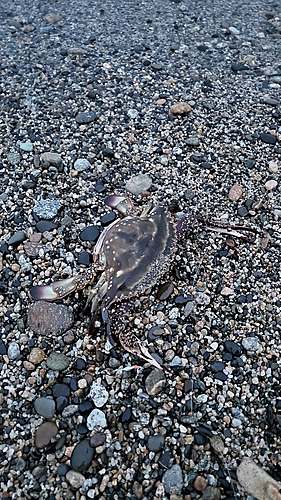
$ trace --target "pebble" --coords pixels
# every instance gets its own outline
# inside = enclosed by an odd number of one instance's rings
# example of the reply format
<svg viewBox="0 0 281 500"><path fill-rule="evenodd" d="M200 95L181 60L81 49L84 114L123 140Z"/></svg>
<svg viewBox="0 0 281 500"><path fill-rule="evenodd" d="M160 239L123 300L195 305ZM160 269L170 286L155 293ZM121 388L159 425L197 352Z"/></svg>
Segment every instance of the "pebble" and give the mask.
<svg viewBox="0 0 281 500"><path fill-rule="evenodd" d="M35 434L35 446L38 448L45 448L49 444L51 440L58 432L58 428L55 422L44 422L36 429Z"/></svg>
<svg viewBox="0 0 281 500"><path fill-rule="evenodd" d="M100 233L98 226L93 225L87 227L81 232L79 236L82 241L91 241L95 242L98 238Z"/></svg>
<svg viewBox="0 0 281 500"><path fill-rule="evenodd" d="M176 114L182 115L188 113L192 111L192 107L186 102L180 102L173 104L170 108L170 113L178 115Z"/></svg>
<svg viewBox="0 0 281 500"><path fill-rule="evenodd" d="M13 153L11 152L7 154L7 158L11 165L15 166L20 163L21 159L21 155L18 153Z"/></svg>
<svg viewBox="0 0 281 500"><path fill-rule="evenodd" d="M261 133L260 136L261 141L268 144L275 144L277 140L277 138L271 134L267 133Z"/></svg>
<svg viewBox="0 0 281 500"><path fill-rule="evenodd" d="M196 303L197 303L200 305L209 305L210 301L210 296L202 292L194 292L193 296Z"/></svg>
<svg viewBox="0 0 281 500"><path fill-rule="evenodd" d="M61 204L57 201L53 199L41 199L35 203L34 210L34 214L35 212L36 216L42 219L48 219L46 220L52 219L56 216L61 207Z"/></svg>
<svg viewBox="0 0 281 500"><path fill-rule="evenodd" d="M157 296L159 300L165 300L173 293L174 289L174 284L171 282L166 282L160 287L157 293Z"/></svg>
<svg viewBox="0 0 281 500"><path fill-rule="evenodd" d="M279 102L277 99L273 98L272 98L269 96L265 96L263 100L264 103L267 104L271 105L272 106L277 106Z"/></svg>
<svg viewBox="0 0 281 500"><path fill-rule="evenodd" d="M107 426L106 418L104 412L98 409L95 409L88 415L87 420L87 428L91 431L98 427L106 428Z"/></svg>
<svg viewBox="0 0 281 500"><path fill-rule="evenodd" d="M96 382L93 382L90 388L90 392L89 395L93 402L96 407L100 408L105 405L107 401L109 396L108 392L104 386Z"/></svg>
<svg viewBox="0 0 281 500"><path fill-rule="evenodd" d="M154 395L159 394L166 385L166 379L162 370L157 369L153 369L146 379L145 384L146 390L148 394L153 396Z"/></svg>
<svg viewBox="0 0 281 500"><path fill-rule="evenodd" d="M35 400L34 405L35 411L40 415L47 419L51 419L54 415L55 411L55 403L53 399L52 398L44 397L40 397Z"/></svg>
<svg viewBox="0 0 281 500"><path fill-rule="evenodd" d="M89 161L87 159L79 158L81 159L77 159L74 164L74 169L79 172L80 172L91 169L91 165Z"/></svg>
<svg viewBox="0 0 281 500"><path fill-rule="evenodd" d="M253 351L253 352L262 350L262 346L261 345L258 337L252 336L250 337L246 337L242 339L242 344L244 348L248 351Z"/></svg>
<svg viewBox="0 0 281 500"><path fill-rule="evenodd" d="M238 418L233 418L231 422L232 427L236 428L241 426L242 425L242 421Z"/></svg>
<svg viewBox="0 0 281 500"><path fill-rule="evenodd" d="M90 439L84 439L77 444L72 452L71 459L70 463L73 470L80 472L87 470L91 464L94 456L94 448L90 444Z"/></svg>
<svg viewBox="0 0 281 500"><path fill-rule="evenodd" d="M276 188L278 184L277 181L272 179L273 180L268 180L265 184L265 186L266 190L271 191Z"/></svg>
<svg viewBox="0 0 281 500"><path fill-rule="evenodd" d="M7 354L9 359L12 361L12 360L16 360L20 355L20 348L17 342L13 341L9 344Z"/></svg>
<svg viewBox="0 0 281 500"><path fill-rule="evenodd" d="M198 475L195 479L193 484L194 488L198 491L202 491L206 488L208 483L207 482L206 478L200 475Z"/></svg>
<svg viewBox="0 0 281 500"><path fill-rule="evenodd" d="M148 437L147 446L150 452L151 451L156 452L160 451L163 447L165 442L164 436L162 434L158 434L156 435Z"/></svg>
<svg viewBox="0 0 281 500"><path fill-rule="evenodd" d="M58 153L46 152L41 155L41 161L44 162L50 163L51 165L58 166L62 162L62 158L61 157Z"/></svg>
<svg viewBox="0 0 281 500"><path fill-rule="evenodd" d="M243 195L243 188L242 186L238 184L234 184L231 188L228 194L228 199L235 202L239 200Z"/></svg>
<svg viewBox="0 0 281 500"><path fill-rule="evenodd" d="M55 304L48 302L42 301L39 301L32 303L28 311L27 323L30 329L37 333L44 335L51 333L54 335L61 333L69 329L73 321L73 315L69 307L62 304Z"/></svg>
<svg viewBox="0 0 281 500"><path fill-rule="evenodd" d="M198 146L200 143L199 139L196 137L188 137L186 140L186 144L190 146Z"/></svg>
<svg viewBox="0 0 281 500"><path fill-rule="evenodd" d="M270 161L269 162L268 167L270 172L273 173L273 174L278 172L279 164L277 161L272 160Z"/></svg>
<svg viewBox="0 0 281 500"><path fill-rule="evenodd" d="M221 500L221 491L219 487L211 486L207 486L202 495L201 500Z"/></svg>
<svg viewBox="0 0 281 500"><path fill-rule="evenodd" d="M229 296L234 294L233 290L230 288L226 286L221 290L221 295L225 296Z"/></svg>
<svg viewBox="0 0 281 500"><path fill-rule="evenodd" d="M21 142L20 145L20 149L26 152L30 152L33 151L34 146L33 145L31 142Z"/></svg>
<svg viewBox="0 0 281 500"><path fill-rule="evenodd" d="M162 482L166 493L171 494L181 494L181 493L183 486L183 476L181 468L179 465L173 465L171 468L164 472L162 479Z"/></svg>
<svg viewBox="0 0 281 500"><path fill-rule="evenodd" d="M28 360L35 365L41 363L45 357L45 355L44 351L40 348L38 348L36 347L31 350Z"/></svg>
<svg viewBox="0 0 281 500"><path fill-rule="evenodd" d="M152 184L152 180L151 179L148 175L144 174L139 174L137 175L132 177L127 181L124 188L132 194L136 196L144 192L149 190Z"/></svg>
<svg viewBox="0 0 281 500"><path fill-rule="evenodd" d="M94 112L88 111L86 111L78 114L75 119L78 124L87 124L95 121L97 117L97 116Z"/></svg>
<svg viewBox="0 0 281 500"><path fill-rule="evenodd" d="M24 231L17 231L10 237L8 241L8 245L14 245L22 242L26 239L26 235Z"/></svg>
<svg viewBox="0 0 281 500"><path fill-rule="evenodd" d="M66 474L66 478L69 483L71 486L73 488L77 490L82 487L84 483L86 478L82 474L78 472L73 470L69 470Z"/></svg>
<svg viewBox="0 0 281 500"><path fill-rule="evenodd" d="M138 110L131 108L132 109L128 109L127 113L130 119L134 119L138 117L139 115L139 114Z"/></svg>
<svg viewBox="0 0 281 500"><path fill-rule="evenodd" d="M90 445L94 448L101 446L105 443L106 438L106 434L102 432L96 432L91 436L90 441Z"/></svg>
<svg viewBox="0 0 281 500"><path fill-rule="evenodd" d="M215 452L215 453L219 454L219 455L223 453L224 449L224 442L220 436L218 435L214 435L210 437L210 442L211 446Z"/></svg>
<svg viewBox="0 0 281 500"><path fill-rule="evenodd" d="M58 371L62 371L66 369L69 365L70 361L68 357L64 354L59 352L52 352L47 358L46 362L49 369L55 370Z"/></svg>

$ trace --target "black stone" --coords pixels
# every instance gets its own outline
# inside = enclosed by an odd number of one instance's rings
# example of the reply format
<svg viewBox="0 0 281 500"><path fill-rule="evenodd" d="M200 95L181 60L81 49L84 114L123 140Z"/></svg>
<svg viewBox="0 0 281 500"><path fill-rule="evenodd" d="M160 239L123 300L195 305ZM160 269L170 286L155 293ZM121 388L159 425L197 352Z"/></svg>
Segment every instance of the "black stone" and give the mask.
<svg viewBox="0 0 281 500"><path fill-rule="evenodd" d="M147 446L149 450L150 451L157 452L161 450L163 448L165 440L163 435L159 434L156 435L148 437Z"/></svg>
<svg viewBox="0 0 281 500"><path fill-rule="evenodd" d="M213 168L212 164L208 162L202 162L201 165L201 167L205 169L210 170Z"/></svg>
<svg viewBox="0 0 281 500"><path fill-rule="evenodd" d="M271 134L265 133L261 133L260 136L261 141L268 144L275 144L277 140L277 138Z"/></svg>
<svg viewBox="0 0 281 500"><path fill-rule="evenodd" d="M66 474L70 469L70 467L66 464L60 464L57 469L57 473L61 476L65 476Z"/></svg>
<svg viewBox="0 0 281 500"><path fill-rule="evenodd" d="M102 152L105 157L107 157L112 158L114 155L114 151L110 148L107 147L103 149Z"/></svg>
<svg viewBox="0 0 281 500"><path fill-rule="evenodd" d="M248 213L248 209L244 206L240 206L237 210L238 215L241 216L246 216Z"/></svg>
<svg viewBox="0 0 281 500"><path fill-rule="evenodd" d="M84 435L88 433L88 429L87 428L84 424L80 423L76 426L78 427L76 428L78 433L82 435Z"/></svg>
<svg viewBox="0 0 281 500"><path fill-rule="evenodd" d="M175 300L175 304L183 305L187 303L189 300L188 298L183 295L178 295Z"/></svg>
<svg viewBox="0 0 281 500"><path fill-rule="evenodd" d="M247 70L250 68L242 64L238 63L232 63L231 66L232 71L237 72Z"/></svg>
<svg viewBox="0 0 281 500"><path fill-rule="evenodd" d="M58 414L59 413L61 413L65 407L69 404L69 401L67 397L63 396L59 396L56 400L56 405Z"/></svg>
<svg viewBox="0 0 281 500"><path fill-rule="evenodd" d="M96 120L97 116L94 112L88 111L87 112L83 112L78 114L75 119L78 124L85 124L90 123Z"/></svg>
<svg viewBox="0 0 281 500"><path fill-rule="evenodd" d="M90 401L83 401L79 406L79 411L82 415L86 415L90 413L94 407L93 403Z"/></svg>
<svg viewBox="0 0 281 500"><path fill-rule="evenodd" d="M101 217L101 224L104 226L108 225L116 219L116 215L114 211L110 212Z"/></svg>
<svg viewBox="0 0 281 500"><path fill-rule="evenodd" d="M247 300L245 295L240 295L237 299L237 303L242 304L242 303L246 303Z"/></svg>
<svg viewBox="0 0 281 500"><path fill-rule="evenodd" d="M106 437L105 433L101 432L96 432L95 434L91 436L90 441L90 445L94 448L102 445L105 443Z"/></svg>
<svg viewBox="0 0 281 500"><path fill-rule="evenodd" d="M215 373L214 376L215 379L223 381L227 380L228 376L223 372L217 372L219 373Z"/></svg>
<svg viewBox="0 0 281 500"><path fill-rule="evenodd" d="M71 377L70 383L70 387L72 391L76 391L78 388L78 382L76 377Z"/></svg>
<svg viewBox="0 0 281 500"><path fill-rule="evenodd" d="M212 430L208 427L206 425L206 427L201 425L196 428L196 431L204 436L212 437L213 435L213 434Z"/></svg>
<svg viewBox="0 0 281 500"><path fill-rule="evenodd" d="M91 464L92 460L94 456L94 450L92 446L90 445L90 441L89 439L85 439L77 444L74 449L71 458L71 467L76 471L81 472L86 470Z"/></svg>
<svg viewBox="0 0 281 500"><path fill-rule="evenodd" d="M5 345L3 341L0 339L0 354L3 355L7 353L7 350Z"/></svg>
<svg viewBox="0 0 281 500"><path fill-rule="evenodd" d="M227 438L231 437L231 431L227 428L225 428L223 432L225 437Z"/></svg>
<svg viewBox="0 0 281 500"><path fill-rule="evenodd" d="M36 224L36 228L40 233L44 233L46 231L50 231L57 228L58 226L58 224L45 220L41 220Z"/></svg>
<svg viewBox="0 0 281 500"><path fill-rule="evenodd" d="M6 254L8 251L8 245L5 243L4 243L0 245L0 251L2 254Z"/></svg>
<svg viewBox="0 0 281 500"><path fill-rule="evenodd" d="M184 385L184 392L187 393L188 393L194 390L194 382L190 379L186 379Z"/></svg>
<svg viewBox="0 0 281 500"><path fill-rule="evenodd" d="M106 188L103 184L101 180L97 181L97 182L94 187L97 192L100 193L105 191L106 189Z"/></svg>
<svg viewBox="0 0 281 500"><path fill-rule="evenodd" d="M194 433L194 440L197 445L203 445L207 443L208 442L208 438L204 435L200 433L196 433L198 432Z"/></svg>
<svg viewBox="0 0 281 500"><path fill-rule="evenodd" d="M55 384L52 389L54 398L59 398L57 397L63 396L68 397L70 394L70 389L68 385L60 383L56 384Z"/></svg>
<svg viewBox="0 0 281 500"><path fill-rule="evenodd" d="M244 164L247 168L252 169L255 165L256 161L254 160L246 160L245 159Z"/></svg>
<svg viewBox="0 0 281 500"><path fill-rule="evenodd" d="M132 411L131 407L129 407L121 414L120 419L121 423L127 423L131 421L132 417Z"/></svg>
<svg viewBox="0 0 281 500"><path fill-rule="evenodd" d="M99 234L99 229L98 227L93 225L94 226L89 226L84 229L80 234L80 239L83 241L95 241L98 239L100 232Z"/></svg>
<svg viewBox="0 0 281 500"><path fill-rule="evenodd" d="M223 370L225 368L226 364L221 361L215 361L215 362L211 364L211 369L213 373L219 372Z"/></svg>
<svg viewBox="0 0 281 500"><path fill-rule="evenodd" d="M252 205L253 205L254 201L253 199L247 199L244 203L247 208L250 209L251 209Z"/></svg>
<svg viewBox="0 0 281 500"><path fill-rule="evenodd" d="M84 251L80 253L77 260L78 260L78 264L86 265L90 265L93 261L92 253L91 255L88 251Z"/></svg>
<svg viewBox="0 0 281 500"><path fill-rule="evenodd" d="M232 360L232 355L229 353L224 353L223 357L222 359L227 362Z"/></svg>
<svg viewBox="0 0 281 500"><path fill-rule="evenodd" d="M236 356L240 356L241 352L241 347L240 345L233 341L226 340L224 344L226 350L232 354L232 355Z"/></svg>
<svg viewBox="0 0 281 500"><path fill-rule="evenodd" d="M167 450L163 451L159 459L159 464L166 469L168 469L171 467L172 463L172 459L171 454L169 449L165 449Z"/></svg>
<svg viewBox="0 0 281 500"><path fill-rule="evenodd" d="M190 157L190 161L194 163L200 163L204 161L204 157L202 156L200 156L192 154Z"/></svg>
<svg viewBox="0 0 281 500"><path fill-rule="evenodd" d="M75 360L74 367L75 369L79 371L85 370L86 366L86 363L84 359L82 358L78 358Z"/></svg>

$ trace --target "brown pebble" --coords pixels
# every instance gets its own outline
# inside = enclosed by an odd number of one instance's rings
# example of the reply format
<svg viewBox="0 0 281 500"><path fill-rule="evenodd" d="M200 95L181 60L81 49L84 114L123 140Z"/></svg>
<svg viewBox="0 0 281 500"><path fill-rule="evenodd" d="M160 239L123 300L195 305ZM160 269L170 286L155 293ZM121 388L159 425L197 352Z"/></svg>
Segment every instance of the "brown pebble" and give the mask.
<svg viewBox="0 0 281 500"><path fill-rule="evenodd" d="M163 284L158 291L157 296L159 300L164 300L168 298L173 292L174 288L174 284L171 282L167 282Z"/></svg>
<svg viewBox="0 0 281 500"><path fill-rule="evenodd" d="M243 194L243 190L242 186L238 184L234 184L231 188L228 194L228 199L235 202L236 201L237 201L241 198Z"/></svg>
<svg viewBox="0 0 281 500"><path fill-rule="evenodd" d="M192 107L186 102L180 102L175 104L170 107L170 112L173 114L182 114L189 113L191 110L192 112Z"/></svg>
<svg viewBox="0 0 281 500"><path fill-rule="evenodd" d="M34 332L45 335L49 333L55 335L61 332L68 330L71 325L73 320L73 316L71 310L67 306L54 304L47 302L39 301L32 304L28 312L28 325Z"/></svg>
<svg viewBox="0 0 281 500"><path fill-rule="evenodd" d="M42 246L40 243L31 241L26 241L28 242L24 243L24 249L27 255L29 256L36 257L39 253L39 252L42 247Z"/></svg>
<svg viewBox="0 0 281 500"><path fill-rule="evenodd" d="M29 238L30 242L34 243L34 242L38 243L40 241L42 237L42 233L35 233L31 234Z"/></svg>
<svg viewBox="0 0 281 500"><path fill-rule="evenodd" d="M156 102L157 105L164 105L166 103L166 99L164 98L160 99L159 98Z"/></svg>
<svg viewBox="0 0 281 500"><path fill-rule="evenodd" d="M194 481L193 485L194 487L197 491L203 491L207 486L207 480L202 476L197 476Z"/></svg>
<svg viewBox="0 0 281 500"><path fill-rule="evenodd" d="M270 191L276 188L278 183L277 182L277 181L272 179L272 180L267 181L265 184L265 186L266 190Z"/></svg>
<svg viewBox="0 0 281 500"><path fill-rule="evenodd" d="M53 437L57 434L58 430L58 428L55 422L45 422L39 426L35 433L35 446L38 448L43 448L47 446L50 442Z"/></svg>
<svg viewBox="0 0 281 500"><path fill-rule="evenodd" d="M233 290L230 288L226 286L221 290L221 295L226 296L233 295Z"/></svg>
<svg viewBox="0 0 281 500"><path fill-rule="evenodd" d="M44 351L40 348L33 348L30 353L29 358L29 362L34 364L35 365L41 363L45 357L45 355Z"/></svg>
<svg viewBox="0 0 281 500"><path fill-rule="evenodd" d="M30 362L25 360L23 363L24 368L28 371L33 371L35 369L35 365L34 364Z"/></svg>

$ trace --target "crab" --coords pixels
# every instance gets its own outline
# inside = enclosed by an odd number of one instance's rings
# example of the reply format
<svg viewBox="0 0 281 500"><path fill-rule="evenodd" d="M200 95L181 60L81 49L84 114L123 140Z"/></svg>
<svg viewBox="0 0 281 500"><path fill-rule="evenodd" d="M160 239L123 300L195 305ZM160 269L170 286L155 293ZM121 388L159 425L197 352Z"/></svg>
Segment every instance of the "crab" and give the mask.
<svg viewBox="0 0 281 500"><path fill-rule="evenodd" d="M251 239L238 231L256 231L243 226L233 226L224 221L207 219L200 215L195 216L185 215L176 222L170 213L164 205L159 205L151 210L147 207L141 214L137 214L130 199L124 196L116 195L110 195L105 200L106 205L117 210L125 218L115 220L101 233L93 251L93 264L78 275L54 282L49 285L38 285L31 288L30 293L31 297L36 300L55 301L63 298L75 290L80 290L93 283L99 272L100 276L96 285L89 294L88 300L92 305L91 310L93 314L101 306L101 315L106 327L107 339L107 345L109 349L113 347L118 343L127 351L138 356L155 367L161 369L169 369L164 365L159 363L149 351L144 343L128 330L129 317L136 306L136 298L149 290L164 277L171 266L177 248L179 236L191 230L195 223L200 222L207 229L239 237L248 241ZM112 322L110 316L115 320Z"/></svg>

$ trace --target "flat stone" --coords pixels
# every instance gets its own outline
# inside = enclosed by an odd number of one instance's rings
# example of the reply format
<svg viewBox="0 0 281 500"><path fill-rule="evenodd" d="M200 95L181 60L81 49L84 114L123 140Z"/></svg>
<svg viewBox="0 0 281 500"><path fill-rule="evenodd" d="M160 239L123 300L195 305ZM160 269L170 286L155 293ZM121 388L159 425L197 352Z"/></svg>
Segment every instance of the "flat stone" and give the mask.
<svg viewBox="0 0 281 500"><path fill-rule="evenodd" d="M24 231L18 231L14 233L8 241L8 245L14 245L20 243L24 241L26 237L26 235Z"/></svg>
<svg viewBox="0 0 281 500"><path fill-rule="evenodd" d="M31 142L27 141L28 142L21 142L20 145L20 149L26 152L30 152L33 151L34 146L33 145Z"/></svg>
<svg viewBox="0 0 281 500"><path fill-rule="evenodd" d="M243 195L243 188L242 186L238 184L234 184L231 188L228 194L228 199L235 202L239 200Z"/></svg>
<svg viewBox="0 0 281 500"><path fill-rule="evenodd" d="M79 172L86 171L84 170L89 170L91 168L91 164L90 163L87 159L84 159L80 158L82 159L77 159L74 164L74 169Z"/></svg>
<svg viewBox="0 0 281 500"><path fill-rule="evenodd" d="M102 446L105 442L106 438L106 434L102 432L96 432L91 436L90 441L91 446L95 448L99 446Z"/></svg>
<svg viewBox="0 0 281 500"><path fill-rule="evenodd" d="M201 500L221 500L221 492L219 487L211 486L207 486L205 490L203 492L203 496L202 494Z"/></svg>
<svg viewBox="0 0 281 500"><path fill-rule="evenodd" d="M106 389L103 385L96 383L98 382L93 382L90 389L90 397L95 405L95 406L99 408L103 406L104 406L108 399L109 395L108 391Z"/></svg>
<svg viewBox="0 0 281 500"><path fill-rule="evenodd" d="M132 177L126 182L125 187L126 190L135 195L138 195L145 191L149 190L152 184L152 180L151 179L148 175L144 174L139 174L137 175Z"/></svg>
<svg viewBox="0 0 281 500"><path fill-rule="evenodd" d="M93 242L97 240L99 236L100 232L98 226L93 225L87 227L81 232L79 236L82 241L93 241Z"/></svg>
<svg viewBox="0 0 281 500"><path fill-rule="evenodd" d="M30 256L34 257L38 256L39 252L43 245L37 242L26 241L28 242L24 243L24 249L27 255Z"/></svg>
<svg viewBox="0 0 281 500"><path fill-rule="evenodd" d="M146 390L149 395L155 395L161 392L162 390L166 385L166 380L162 370L157 369L153 369L146 379L145 384Z"/></svg>
<svg viewBox="0 0 281 500"><path fill-rule="evenodd" d="M40 364L43 360L45 358L45 354L43 350L40 348L33 348L30 353L29 357L29 361L34 364Z"/></svg>
<svg viewBox="0 0 281 500"><path fill-rule="evenodd" d="M275 144L277 140L277 138L271 134L267 133L261 133L260 136L261 141L268 144Z"/></svg>
<svg viewBox="0 0 281 500"><path fill-rule="evenodd" d="M78 410L79 409L78 405L72 404L65 407L62 412L62 416L63 418L67 418L75 414Z"/></svg>
<svg viewBox="0 0 281 500"><path fill-rule="evenodd" d="M43 233L47 231L52 231L52 230L57 228L59 224L51 222L47 220L40 220L40 221L36 223L36 229L41 233Z"/></svg>
<svg viewBox="0 0 281 500"><path fill-rule="evenodd" d="M222 454L224 450L224 442L220 436L218 435L214 435L210 437L210 442L211 446L216 453L218 454Z"/></svg>
<svg viewBox="0 0 281 500"><path fill-rule="evenodd" d="M179 465L174 465L164 473L162 478L162 482L166 493L171 494L181 494L181 493L183 486L183 476L181 468Z"/></svg>
<svg viewBox="0 0 281 500"><path fill-rule="evenodd" d="M199 139L196 137L188 137L186 140L186 144L188 144L190 146L198 146L200 143Z"/></svg>
<svg viewBox="0 0 281 500"><path fill-rule="evenodd" d="M34 212L39 218L48 220L53 218L56 216L58 212L61 207L61 205L57 200L53 199L40 199L42 200L37 201L34 207Z"/></svg>
<svg viewBox="0 0 281 500"><path fill-rule="evenodd" d="M153 436L150 436L148 439L147 446L150 452L151 451L156 452L160 451L163 447L165 442L164 436L161 434L157 434Z"/></svg>
<svg viewBox="0 0 281 500"><path fill-rule="evenodd" d="M20 348L17 342L13 341L9 344L7 354L9 359L12 360L16 360L20 355Z"/></svg>
<svg viewBox="0 0 281 500"><path fill-rule="evenodd" d="M43 422L38 428L35 432L35 446L38 448L45 448L50 442L53 437L57 434L58 430L58 428L55 422Z"/></svg>
<svg viewBox="0 0 281 500"><path fill-rule="evenodd" d="M193 296L195 301L200 305L209 305L210 301L210 296L205 293L201 292L194 292Z"/></svg>
<svg viewBox="0 0 281 500"><path fill-rule="evenodd" d="M71 466L75 471L82 472L90 466L94 456L94 448L90 444L90 439L86 439L79 442L75 447L72 453L71 458Z"/></svg>
<svg viewBox="0 0 281 500"><path fill-rule="evenodd" d="M272 180L267 181L265 184L265 186L266 190L270 191L276 188L278 184L277 181L272 179Z"/></svg>
<svg viewBox="0 0 281 500"><path fill-rule="evenodd" d="M40 397L35 400L34 405L35 411L40 415L47 419L51 419L54 415L55 411L55 403L53 399L51 398L44 397Z"/></svg>
<svg viewBox="0 0 281 500"><path fill-rule="evenodd" d="M72 488L77 489L81 488L86 478L80 473L76 471L70 470L66 473L66 478Z"/></svg>
<svg viewBox="0 0 281 500"><path fill-rule="evenodd" d="M61 157L58 153L46 152L41 155L41 161L44 162L50 163L52 165L58 166L62 162L62 158Z"/></svg>
<svg viewBox="0 0 281 500"><path fill-rule="evenodd" d="M50 334L57 335L58 333L62 333L69 329L73 321L73 317L72 313L68 307L64 305L53 304L48 302L42 301L37 301L32 304L29 309L28 314L28 318L27 322L29 327L35 332L44 335Z"/></svg>
<svg viewBox="0 0 281 500"><path fill-rule="evenodd" d="M52 352L48 358L47 357L46 363L49 369L51 369L55 371L62 371L66 369L69 365L70 361L68 357L65 354L57 352Z"/></svg>
<svg viewBox="0 0 281 500"><path fill-rule="evenodd" d="M248 351L250 351L254 352L260 350L262 350L262 345L261 345L258 337L253 336L251 337L246 337L242 339L242 344L244 348Z"/></svg>
<svg viewBox="0 0 281 500"><path fill-rule="evenodd" d="M88 415L87 420L87 427L89 430L93 430L97 427L106 428L107 424L104 412L98 409L95 409Z"/></svg>
<svg viewBox="0 0 281 500"><path fill-rule="evenodd" d="M96 120L97 116L96 113L95 113L91 111L87 111L78 114L75 119L78 124L85 124L90 123Z"/></svg>
<svg viewBox="0 0 281 500"><path fill-rule="evenodd" d="M263 100L264 103L272 106L277 106L279 102L277 99L272 98L268 96L265 96Z"/></svg>
<svg viewBox="0 0 281 500"><path fill-rule="evenodd" d="M18 153L14 153L10 152L9 154L8 152L7 158L11 165L15 166L16 165L21 162L21 155Z"/></svg>
<svg viewBox="0 0 281 500"><path fill-rule="evenodd" d="M192 111L192 107L186 102L180 102L173 104L170 108L170 112L173 114L177 114L182 115L188 113Z"/></svg>

